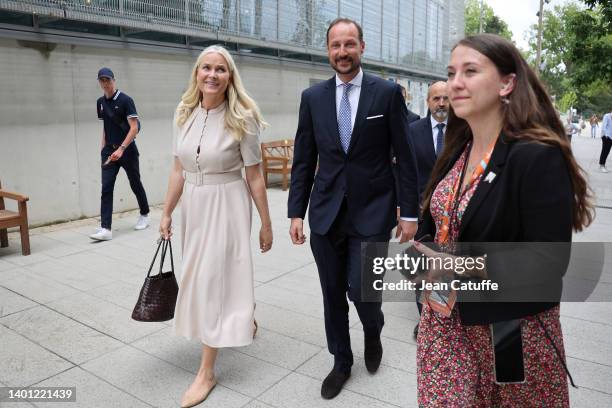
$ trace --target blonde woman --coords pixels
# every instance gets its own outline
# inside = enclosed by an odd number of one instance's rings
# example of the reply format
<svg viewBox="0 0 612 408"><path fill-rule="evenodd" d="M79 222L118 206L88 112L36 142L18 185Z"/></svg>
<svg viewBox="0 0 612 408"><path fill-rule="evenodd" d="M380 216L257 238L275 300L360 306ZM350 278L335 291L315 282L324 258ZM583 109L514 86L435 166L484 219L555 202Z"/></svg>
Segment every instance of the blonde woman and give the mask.
<svg viewBox="0 0 612 408"><path fill-rule="evenodd" d="M194 381L182 397L181 407L192 407L204 401L216 384L214 366L218 348L244 346L251 343L255 334L253 270L250 245L252 197L262 221L259 237L261 252L269 251L272 244L272 231L264 179L260 167L261 158L259 131L265 124L256 104L245 91L233 59L227 50L219 46L210 46L200 54L192 71L187 91L183 95L175 113L173 147L174 162L170 177L159 232L166 238L171 237L171 215L181 196L181 225L183 261L174 323L176 333L191 339L199 339L203 344L201 365ZM241 171L245 167L246 183Z"/></svg>

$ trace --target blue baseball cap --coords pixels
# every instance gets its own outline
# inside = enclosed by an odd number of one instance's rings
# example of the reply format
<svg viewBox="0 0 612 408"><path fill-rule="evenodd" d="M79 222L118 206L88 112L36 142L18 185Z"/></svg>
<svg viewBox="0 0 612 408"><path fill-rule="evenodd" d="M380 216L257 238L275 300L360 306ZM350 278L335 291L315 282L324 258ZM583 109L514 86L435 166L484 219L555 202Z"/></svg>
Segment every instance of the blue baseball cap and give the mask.
<svg viewBox="0 0 612 408"><path fill-rule="evenodd" d="M114 79L114 75L111 69L104 67L98 71L98 79L104 78L113 79Z"/></svg>

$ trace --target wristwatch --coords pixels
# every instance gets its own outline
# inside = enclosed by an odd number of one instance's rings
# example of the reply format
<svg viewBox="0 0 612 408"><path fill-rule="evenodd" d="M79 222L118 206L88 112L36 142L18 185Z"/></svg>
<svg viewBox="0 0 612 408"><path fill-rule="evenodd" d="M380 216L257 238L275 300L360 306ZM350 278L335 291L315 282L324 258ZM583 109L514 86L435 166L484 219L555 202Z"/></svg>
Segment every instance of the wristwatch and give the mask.
<svg viewBox="0 0 612 408"><path fill-rule="evenodd" d="M123 152L126 148L126 146L122 145L120 145L119 147Z"/></svg>

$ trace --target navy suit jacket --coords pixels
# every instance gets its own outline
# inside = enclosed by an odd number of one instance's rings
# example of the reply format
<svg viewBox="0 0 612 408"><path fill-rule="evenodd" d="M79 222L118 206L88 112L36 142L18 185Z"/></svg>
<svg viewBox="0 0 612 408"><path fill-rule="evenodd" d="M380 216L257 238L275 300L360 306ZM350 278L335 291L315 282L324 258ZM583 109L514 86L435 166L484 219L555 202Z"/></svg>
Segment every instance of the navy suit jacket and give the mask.
<svg viewBox="0 0 612 408"><path fill-rule="evenodd" d="M336 111L336 87L335 76L311 87L302 92L291 177L291 185L288 201L288 218L304 218L309 206L309 223L312 231L321 235L326 234L338 214L342 201L346 196L348 214L357 232L365 237L387 233L396 225L396 196L390 158L391 147L396 151L401 187L399 194L399 203L402 217L418 217L418 199L416 162L408 133L407 109L404 103L400 86L392 82L364 73L356 116L348 152L344 152L340 142Z"/></svg>
<svg viewBox="0 0 612 408"><path fill-rule="evenodd" d="M418 178L419 196L421 197L428 182L433 168L437 158L435 153L435 149L433 141L433 135L430 117L428 116L409 124L409 132L414 148L418 170Z"/></svg>
<svg viewBox="0 0 612 408"><path fill-rule="evenodd" d="M420 116L417 114L408 109L407 111L408 115L408 122L411 123L420 119Z"/></svg>

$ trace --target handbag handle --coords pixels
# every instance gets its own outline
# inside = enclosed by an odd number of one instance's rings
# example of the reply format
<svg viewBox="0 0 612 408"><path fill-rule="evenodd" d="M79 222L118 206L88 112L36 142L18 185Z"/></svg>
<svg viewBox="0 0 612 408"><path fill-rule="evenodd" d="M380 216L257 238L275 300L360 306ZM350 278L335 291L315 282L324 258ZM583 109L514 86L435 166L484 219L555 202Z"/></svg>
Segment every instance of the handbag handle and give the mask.
<svg viewBox="0 0 612 408"><path fill-rule="evenodd" d="M150 277L150 274L152 270L154 264L157 257L157 255L162 245L163 241L163 240L161 237L158 241L158 245L150 266L148 270L147 277Z"/></svg>
<svg viewBox="0 0 612 408"><path fill-rule="evenodd" d="M150 277L151 272L158 254L161 247L162 249L159 272L161 275L166 253L169 246L170 252L170 256L172 271L173 273L174 269L173 258L171 242L169 239L160 238L158 241L158 245L150 266L148 270L147 277Z"/></svg>
<svg viewBox="0 0 612 408"><path fill-rule="evenodd" d="M173 258L171 241L169 238L168 240L162 239L163 243L161 256L159 270L160 276L163 272L163 267L165 260L166 254L169 247L170 250L171 273L175 271L174 270Z"/></svg>

